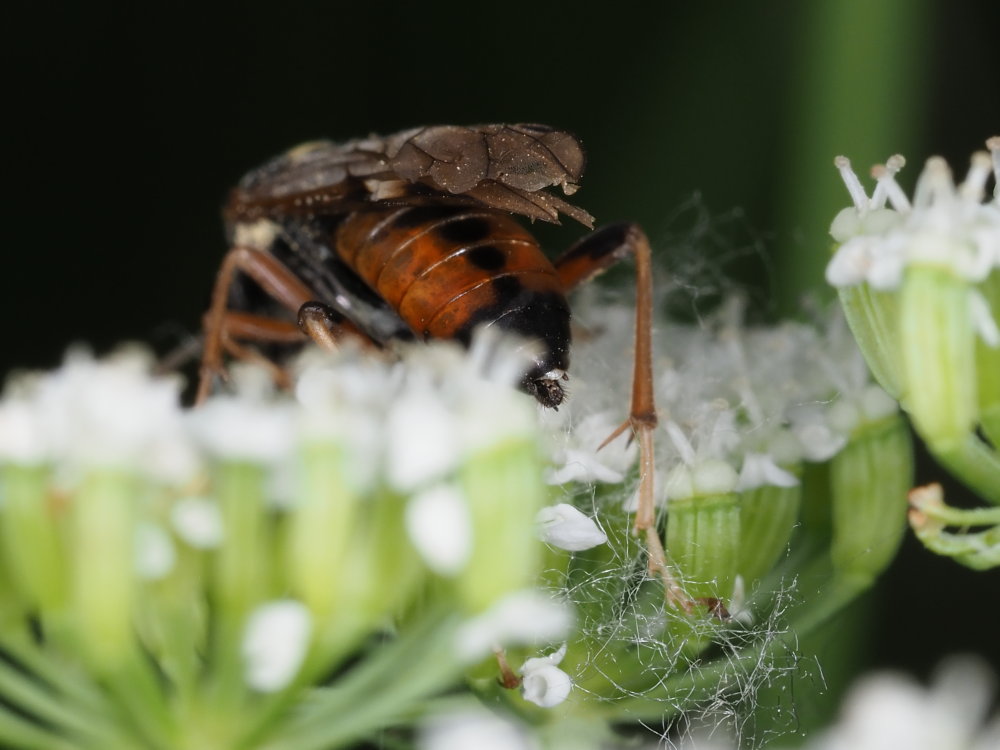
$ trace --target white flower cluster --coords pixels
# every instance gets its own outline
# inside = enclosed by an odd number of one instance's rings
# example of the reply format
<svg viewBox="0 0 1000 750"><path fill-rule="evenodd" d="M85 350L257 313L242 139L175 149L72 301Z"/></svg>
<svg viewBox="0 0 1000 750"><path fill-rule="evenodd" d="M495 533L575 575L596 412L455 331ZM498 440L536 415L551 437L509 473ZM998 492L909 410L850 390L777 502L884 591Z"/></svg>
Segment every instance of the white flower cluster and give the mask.
<svg viewBox="0 0 1000 750"><path fill-rule="evenodd" d="M842 287L866 282L874 289L895 289L901 282L904 269L912 263L944 267L969 282L979 282L1000 265L1000 193L995 186L993 200L986 199L986 184L992 171L995 180L1000 180L1000 136L986 142L993 156L983 151L974 154L965 180L957 186L947 165L939 156L929 159L917 182L912 204L894 178L905 162L901 156L894 156L871 171L878 182L872 196L868 196L846 157L838 157L835 163L840 171L854 204L839 213L831 227L831 234L840 245L827 268L826 277L831 286Z"/></svg>
<svg viewBox="0 0 1000 750"><path fill-rule="evenodd" d="M185 410L180 405L181 380L174 376L153 376L151 356L140 348L126 348L100 361L85 351L71 351L62 367L51 372L19 374L10 379L0 402L0 463L55 466L61 469L120 468L171 484L182 485L203 469L203 457L276 466L287 460L300 443L313 439L346 438L355 448L353 467L359 485L368 483L380 473L397 489L410 492L453 470L467 452L514 434L524 435L535 429L531 402L511 389L522 363L506 340L480 336L470 357L455 345L441 344L411 349L404 364L367 357L350 350L332 357L313 352L301 362L294 401L274 393L267 373L257 367L236 365L232 369L232 392L212 397L201 409ZM488 357L498 364L484 378L483 359Z"/></svg>
<svg viewBox="0 0 1000 750"><path fill-rule="evenodd" d="M402 353L402 361L377 358L348 349L334 356L312 352L299 362L294 398L274 392L266 372L250 366L234 366L230 392L214 396L198 410L181 408L179 379L152 375L152 358L133 348L100 360L81 352L71 353L63 367L50 373L12 377L0 402L0 466L44 466L70 493L89 472L113 470L169 488L170 506L139 504L134 543L135 576L144 581L164 580L176 567L184 546L198 552L224 546L230 533L205 471L211 464L256 465L266 471L269 499L280 499L282 509L294 511L303 452L311 444L338 444L347 455L343 463L346 483L359 495L381 486L407 498L403 520L413 546L429 570L444 576L461 575L484 528L476 529L464 492L456 477L468 456L511 441L533 443L537 432L535 403L513 387L523 367L524 344L485 334L476 338L470 354L449 343L414 347ZM463 661L481 660L499 645L548 643L565 638L573 620L570 608L534 590L515 592L468 622L455 644ZM300 601L284 600L265 604L250 614L243 643L247 683L263 693L281 689L293 678L305 654L310 635L309 612ZM536 535L553 546L579 551L607 541L594 521L570 506L560 505L539 512L535 530L525 518L524 544L537 545ZM533 679L528 699L549 706L565 698L571 683L549 657L549 668Z"/></svg>
<svg viewBox="0 0 1000 750"><path fill-rule="evenodd" d="M100 362L84 351L70 351L62 368L49 373L26 373L10 379L0 403L0 461L29 465L51 464L57 466L67 482L71 481L88 468L122 468L137 471L163 481L183 481L195 474L199 465L179 408L180 379L149 377L152 361L147 352L129 347Z"/></svg>
<svg viewBox="0 0 1000 750"><path fill-rule="evenodd" d="M869 378L867 367L841 317L833 317L824 328L789 322L769 327L745 327L741 301L734 300L714 317L698 325L665 325L654 330L654 370L656 403L660 422L656 437L657 485L670 498L748 490L763 486L793 487L799 481L792 470L804 461L826 461L839 452L857 426L895 413L896 403ZM577 307L589 334L575 347L570 400L557 411L542 415L549 432L554 467L548 478L554 485L569 481L620 482L636 459L636 448L624 436L599 451L598 447L627 414L632 371L628 348L621 345L632 337L633 311L627 306L600 306L599 322L589 326L587 305Z"/></svg>

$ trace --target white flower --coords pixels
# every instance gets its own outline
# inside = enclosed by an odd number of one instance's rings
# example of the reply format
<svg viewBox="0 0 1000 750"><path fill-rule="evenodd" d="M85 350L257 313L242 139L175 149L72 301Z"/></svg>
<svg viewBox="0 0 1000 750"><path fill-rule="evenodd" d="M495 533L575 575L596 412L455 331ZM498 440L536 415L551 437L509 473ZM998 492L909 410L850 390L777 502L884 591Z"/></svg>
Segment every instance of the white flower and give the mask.
<svg viewBox="0 0 1000 750"><path fill-rule="evenodd" d="M169 482L180 482L189 478L198 466L181 426L181 412L179 404L180 380L172 377L152 377L151 372L152 359L145 351L131 347L101 360L96 360L86 351L71 351L62 367L49 373L24 376L10 384L0 409L0 455L16 461L28 462L51 461L58 464L63 472L71 474L93 468L123 468Z"/></svg>
<svg viewBox="0 0 1000 750"><path fill-rule="evenodd" d="M810 461L819 462L827 461L839 452L847 443L847 437L833 426L830 422L829 410L819 404L805 404L791 409L789 415L792 433L798 438L805 458Z"/></svg>
<svg viewBox="0 0 1000 750"><path fill-rule="evenodd" d="M6 397L0 403L0 460L25 465L33 465L43 463L51 458L52 447L47 437L34 403L21 396L15 395Z"/></svg>
<svg viewBox="0 0 1000 750"><path fill-rule="evenodd" d="M623 481L626 473L636 461L638 450L635 441L630 442L623 436L601 448L602 443L617 427L622 418L616 419L611 412L606 411L587 415L568 430L560 422L559 412L544 412L542 418L552 426L553 442L561 440L564 444L553 452L556 468L549 471L546 479L549 484L562 484L573 481L584 482L618 483ZM559 411L568 413L568 408Z"/></svg>
<svg viewBox="0 0 1000 750"><path fill-rule="evenodd" d="M499 647L545 643L563 639L573 625L574 617L568 605L535 590L524 590L507 595L482 614L475 617L462 625L456 637L456 650L460 658L470 662L476 661Z"/></svg>
<svg viewBox="0 0 1000 750"><path fill-rule="evenodd" d="M461 457L457 417L430 387L417 389L413 388L396 399L389 410L387 430L388 477L393 486L401 490L412 490L421 484L441 478L457 466Z"/></svg>
<svg viewBox="0 0 1000 750"><path fill-rule="evenodd" d="M406 507L405 522L408 534L417 551L432 570L443 575L454 575L463 569L471 553L473 531L465 498L455 486L448 484L439 484L421 492L410 499Z"/></svg>
<svg viewBox="0 0 1000 750"><path fill-rule="evenodd" d="M569 675L558 667L566 653L567 645L563 644L561 648L546 656L527 659L519 669L523 679L521 688L523 697L528 701L544 708L549 708L559 704L566 700L572 688L572 681Z"/></svg>
<svg viewBox="0 0 1000 750"><path fill-rule="evenodd" d="M780 467L770 455L749 452L744 455L743 463L736 486L737 491L745 491L763 486L792 487L799 485L799 479L793 474Z"/></svg>
<svg viewBox="0 0 1000 750"><path fill-rule="evenodd" d="M148 580L158 580L163 578L173 569L176 559L176 552L173 542L168 534L161 526L148 522L140 522L136 529L135 542L135 562L138 575L142 578Z"/></svg>
<svg viewBox="0 0 1000 750"><path fill-rule="evenodd" d="M910 750L988 750L1000 746L1000 716L984 728L983 724L992 699L994 678L984 664L970 658L954 658L942 664L928 690L906 676L890 673L871 675L851 690L842 709L840 722L807 746L811 750L884 750L888 748L904 748Z"/></svg>
<svg viewBox="0 0 1000 750"><path fill-rule="evenodd" d="M836 162L855 206L841 212L831 226L831 233L841 245L827 267L827 281L835 286L848 286L867 281L875 289L894 289L901 283L904 268L911 263L944 267L971 282L981 281L994 268L1000 267L1000 198L986 201L985 186L991 171L990 155L980 151L973 155L971 166L963 183L956 185L945 162L938 157L930 158L918 180L911 204L894 178L905 162L897 155L872 170L879 183L870 200L846 157L838 157ZM994 138L986 143L993 153L992 170L996 180L1000 175L1000 139ZM893 208L884 208L887 200Z"/></svg>
<svg viewBox="0 0 1000 750"><path fill-rule="evenodd" d="M547 543L568 551L582 551L606 543L608 537L597 525L593 519L587 516L573 506L566 503L562 503L544 508L537 513L536 520L540 528L540 537Z"/></svg>
<svg viewBox="0 0 1000 750"><path fill-rule="evenodd" d="M224 538L222 515L217 504L208 498L198 497L186 497L178 500L171 509L170 518L171 523L178 536L193 548L200 549L210 549L218 546Z"/></svg>
<svg viewBox="0 0 1000 750"><path fill-rule="evenodd" d="M421 725L416 746L422 750L538 750L538 744L521 726L483 708L473 708L466 711L434 716L427 719Z"/></svg>
<svg viewBox="0 0 1000 750"><path fill-rule="evenodd" d="M266 372L252 365L234 365L231 372L236 394L213 396L201 407L190 412L188 419L190 430L207 452L223 460L251 462L262 465L273 465L287 457L294 446L293 413L291 404L284 400L274 398L262 380L263 376L269 377Z"/></svg>
<svg viewBox="0 0 1000 750"><path fill-rule="evenodd" d="M312 627L309 611L302 603L292 600L278 600L261 605L250 614L243 634L242 651L245 667L245 679L250 687L261 692L275 692L287 686L297 674L308 648Z"/></svg>

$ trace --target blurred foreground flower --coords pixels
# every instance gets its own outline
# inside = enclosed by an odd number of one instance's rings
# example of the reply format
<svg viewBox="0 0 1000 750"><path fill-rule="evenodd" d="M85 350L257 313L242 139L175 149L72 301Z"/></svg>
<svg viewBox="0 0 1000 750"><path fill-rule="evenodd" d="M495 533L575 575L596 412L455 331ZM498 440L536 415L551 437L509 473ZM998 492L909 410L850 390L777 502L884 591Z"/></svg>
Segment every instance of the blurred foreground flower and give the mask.
<svg viewBox="0 0 1000 750"><path fill-rule="evenodd" d="M894 179L905 161L898 155L871 170L878 183L870 199L845 157L836 161L855 205L838 214L830 232L839 245L827 269L827 279L838 288L847 319L876 378L891 395L898 398L933 455L986 501L1000 505L1000 330L1000 190L995 184L991 201L985 191L992 170L994 182L1000 182L1000 136L986 142L991 153L975 153L965 180L957 185L943 159L931 158L918 179L912 203ZM978 569L1000 563L1000 509L955 510L916 492L910 518L918 537L931 549ZM989 527L976 533L947 534L945 527Z"/></svg>
<svg viewBox="0 0 1000 750"><path fill-rule="evenodd" d="M821 736L805 745L810 750L884 750L888 748L906 748L910 750L992 750L1000 746L1000 714L987 721L995 687L995 678L984 664L972 659L956 657L942 664L926 689L911 678L893 673L880 673L866 677L849 693L842 709L840 721Z"/></svg>
<svg viewBox="0 0 1000 750"><path fill-rule="evenodd" d="M876 672L863 676L846 695L835 723L796 747L807 750L994 750L1000 746L1000 714L989 715L996 688L996 677L984 663L973 657L955 656L943 662L932 677L929 687L923 686L910 676L894 672ZM701 725L682 738L677 746L681 750L740 750L740 745L731 738L723 724L715 727Z"/></svg>
<svg viewBox="0 0 1000 750"><path fill-rule="evenodd" d="M469 665L492 658L493 649L516 643L535 648L563 641L573 620L568 606L534 591L544 551L533 525L546 496L532 406L507 383L484 380L457 347L443 346L418 350L406 366L366 360L352 353L302 362L296 399L274 393L259 371L236 368L234 390L191 412L180 409L177 379L151 377L148 357L128 350L100 362L77 352L56 372L12 378L0 403L0 581L4 604L0 624L0 696L0 741L5 747L172 748L213 747L324 748L344 744L396 721L416 704L459 681ZM515 631L491 625L493 604L528 591L551 614L547 621L524 613ZM490 629L490 639L470 645L459 635L475 621ZM502 417L483 430L484 410ZM372 648L392 636L392 646Z"/></svg>
<svg viewBox="0 0 1000 750"><path fill-rule="evenodd" d="M35 748L254 748L304 750L343 747L387 732L398 745L413 739L427 747L450 747L470 730L528 747L613 746L615 725L668 721L706 704L741 706L753 685L780 672L777 657L868 586L893 556L902 532L911 461L907 433L892 399L871 382L842 322L746 327L738 299L699 326L662 325L655 381L663 428L658 432L657 487L662 533L680 582L702 606L688 614L667 606L661 580L648 574L641 544L630 534L637 456L625 439L597 450L626 410L630 375L615 352L633 325L628 305L579 306L579 317L589 333L574 351L573 398L556 412L543 411L512 386L519 374L518 345L485 334L466 352L447 344L409 347L393 362L346 349L334 356L308 352L297 366L294 395L274 392L262 371L235 367L232 388L193 412L179 407L177 380L151 377L146 357L129 351L101 361L75 353L59 371L13 377L0 404L0 698L0 744ZM789 589L806 580L810 594L791 607ZM496 715L473 708L476 697Z"/></svg>

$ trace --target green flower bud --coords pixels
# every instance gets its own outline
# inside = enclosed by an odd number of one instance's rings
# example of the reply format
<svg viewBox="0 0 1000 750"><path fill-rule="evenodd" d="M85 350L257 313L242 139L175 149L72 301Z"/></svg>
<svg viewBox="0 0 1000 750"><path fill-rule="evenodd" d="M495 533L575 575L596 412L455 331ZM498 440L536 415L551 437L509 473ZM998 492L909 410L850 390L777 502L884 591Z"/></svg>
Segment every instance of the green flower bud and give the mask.
<svg viewBox="0 0 1000 750"><path fill-rule="evenodd" d="M317 622L321 622L333 612L338 603L342 576L335 573L349 569L349 554L351 538L357 531L360 500L357 490L348 483L344 465L349 455L342 445L332 442L314 442L303 446L301 487L298 503L289 514L286 547L288 580L292 593L309 607Z"/></svg>
<svg viewBox="0 0 1000 750"><path fill-rule="evenodd" d="M64 607L68 589L66 560L60 533L58 503L54 502L50 494L48 471L44 467L9 464L4 466L0 475L2 495L0 533L2 537L2 555L12 584L30 608L39 608L43 613L56 611Z"/></svg>
<svg viewBox="0 0 1000 750"><path fill-rule="evenodd" d="M71 514L70 547L72 558L72 610L75 632L85 653L97 670L110 672L117 669L134 651L132 622L137 586L135 566L136 502L138 492L137 479L121 471L94 469L86 476L72 499Z"/></svg>
<svg viewBox="0 0 1000 750"><path fill-rule="evenodd" d="M732 595L740 557L741 531L741 509L739 495L733 492L719 494L706 494L670 499L666 536L666 548L680 576L685 591L694 599L717 599L727 603Z"/></svg>
<svg viewBox="0 0 1000 750"><path fill-rule="evenodd" d="M947 269L921 265L912 267L907 271L901 291L900 311L902 362L907 385L904 406L910 414L918 431L933 449L938 446L948 447L963 440L977 420L977 389L975 359L975 334L970 315L970 284Z"/></svg>
<svg viewBox="0 0 1000 750"><path fill-rule="evenodd" d="M468 610L474 612L482 611L505 594L532 586L540 573L543 547L535 533L535 517L546 500L547 491L541 480L542 467L537 444L533 436L513 436L504 442L477 451L468 457L460 471L460 481L467 498L472 529L473 547L469 561L457 580L459 595Z"/></svg>
<svg viewBox="0 0 1000 750"><path fill-rule="evenodd" d="M801 484L790 487L780 487L772 485L765 485L742 493L739 498L740 514L740 538L737 570L747 584L751 584L769 571L785 551L797 521L801 498Z"/></svg>
<svg viewBox="0 0 1000 750"><path fill-rule="evenodd" d="M982 429L994 446L1000 445L1000 345L995 341L988 341L981 336L976 339L976 355L977 391L979 403L979 416ZM994 326L1000 314L1000 271L994 270L978 287L987 308L984 313L991 316Z"/></svg>
<svg viewBox="0 0 1000 750"><path fill-rule="evenodd" d="M900 350L898 296L894 291L885 291L874 289L868 283L837 288L845 317L860 349L876 381L896 400L903 398L904 386L903 374L900 370L901 356Z"/></svg>
<svg viewBox="0 0 1000 750"><path fill-rule="evenodd" d="M232 622L239 620L251 609L268 595L266 580L268 553L265 536L267 532L264 504L264 470L260 465L231 459L218 466L214 486L222 514L225 542L213 556L214 570L212 594L221 616Z"/></svg>
<svg viewBox="0 0 1000 750"><path fill-rule="evenodd" d="M855 579L867 586L889 564L899 546L904 528L907 492L912 482L913 467L912 448L906 423L899 414L858 428L847 445L830 463L833 532L831 555L834 566L839 575Z"/></svg>

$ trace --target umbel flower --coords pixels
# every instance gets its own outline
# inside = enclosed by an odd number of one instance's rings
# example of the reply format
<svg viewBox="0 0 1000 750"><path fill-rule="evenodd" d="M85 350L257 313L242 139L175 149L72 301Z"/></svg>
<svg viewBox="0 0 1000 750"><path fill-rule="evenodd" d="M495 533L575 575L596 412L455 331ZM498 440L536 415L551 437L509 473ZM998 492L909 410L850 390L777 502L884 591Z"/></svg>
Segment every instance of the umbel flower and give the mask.
<svg viewBox="0 0 1000 750"><path fill-rule="evenodd" d="M870 199L845 157L835 161L855 205L840 212L830 230L838 245L827 269L827 280L838 289L847 320L876 379L907 410L917 431L939 462L994 506L1000 502L1000 350L1000 187L1000 136L986 141L990 152L974 153L966 178L957 185L943 159L931 157L919 177L911 202L895 179L905 160L898 155L871 170L878 183ZM987 508L963 512L946 507L938 491L913 493L910 520L918 536L929 548L978 569L1000 564L1000 508ZM987 527L979 532L954 534L944 531L948 527ZM995 182L991 199L986 190L991 173Z"/></svg>
<svg viewBox="0 0 1000 750"><path fill-rule="evenodd" d="M662 533L678 578L701 607L688 614L668 607L660 579L649 574L629 520L637 474L635 449L624 439L598 450L626 409L630 372L619 364L633 322L628 305L579 306L587 334L575 350L573 396L558 412L543 411L516 389L524 343L480 334L468 353L448 343L404 348L395 359L373 357L347 347L336 355L307 352L296 366L293 393L275 392L263 371L234 367L230 388L194 411L179 406L180 381L151 375L149 356L130 349L100 360L76 351L58 371L14 376L0 399L0 745L37 748L334 748L387 732L403 745L412 734L427 748L453 747L472 714L485 733L537 748L576 736L614 745L613 725L670 721L705 704L739 706L760 681L778 679L793 639L819 624L868 586L892 557L901 536L910 471L908 435L891 398L871 381L842 321L748 328L738 299L698 326L664 324L657 329L656 393L660 411L656 482ZM801 578L809 593L790 606L789 589ZM825 500L806 514L799 509L811 493Z"/></svg>

